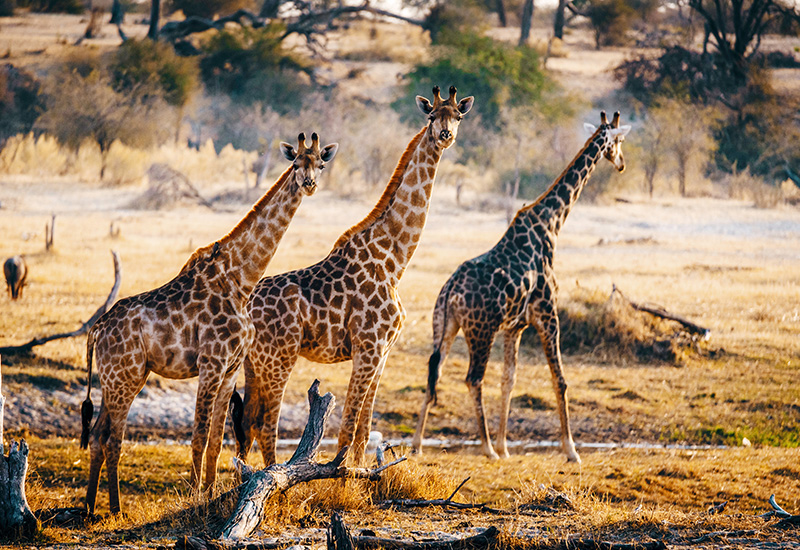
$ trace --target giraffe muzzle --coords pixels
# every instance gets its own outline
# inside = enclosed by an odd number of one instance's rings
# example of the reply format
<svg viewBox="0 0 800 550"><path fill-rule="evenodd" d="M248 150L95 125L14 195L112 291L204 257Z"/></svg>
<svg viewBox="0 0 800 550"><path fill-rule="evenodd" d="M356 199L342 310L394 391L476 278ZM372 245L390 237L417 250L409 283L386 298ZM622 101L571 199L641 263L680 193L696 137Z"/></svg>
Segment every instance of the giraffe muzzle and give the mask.
<svg viewBox="0 0 800 550"><path fill-rule="evenodd" d="M310 178L305 178L303 181L303 189L305 193L309 195L314 193L316 191L317 185L315 180Z"/></svg>
<svg viewBox="0 0 800 550"><path fill-rule="evenodd" d="M445 141L449 140L452 138L452 134L449 130L445 129L440 132L439 137L440 140Z"/></svg>

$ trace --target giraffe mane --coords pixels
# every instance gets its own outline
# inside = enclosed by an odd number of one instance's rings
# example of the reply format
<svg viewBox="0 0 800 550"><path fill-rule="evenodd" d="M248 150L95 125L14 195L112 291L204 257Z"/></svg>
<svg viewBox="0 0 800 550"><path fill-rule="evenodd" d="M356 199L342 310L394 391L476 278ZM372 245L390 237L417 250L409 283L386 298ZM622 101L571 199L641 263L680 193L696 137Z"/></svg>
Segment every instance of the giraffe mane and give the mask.
<svg viewBox="0 0 800 550"><path fill-rule="evenodd" d="M383 193L376 204L367 216L361 221L343 233L334 244L333 249L336 249L349 239L355 234L366 228L376 221L386 209L400 184L413 154L428 128L427 124L412 139L403 153Z"/></svg>
<svg viewBox="0 0 800 550"><path fill-rule="evenodd" d="M568 164L562 172L553 182L534 202L529 205L524 206L519 210L515 216L515 218L523 213L528 211L535 207L551 193L551 192L562 180L570 169L575 163L585 152L589 146L606 126L605 124L601 124L596 130L593 135L589 137L582 148Z"/></svg>
<svg viewBox="0 0 800 550"><path fill-rule="evenodd" d="M241 233L243 226L250 225L252 218L258 216L262 208L269 203L290 176L293 170L293 166L289 166L273 185L253 206L246 216L226 235L220 239L205 246L196 249L184 265L180 272L183 273L195 265L201 259L210 255L215 245L223 244L236 237Z"/></svg>

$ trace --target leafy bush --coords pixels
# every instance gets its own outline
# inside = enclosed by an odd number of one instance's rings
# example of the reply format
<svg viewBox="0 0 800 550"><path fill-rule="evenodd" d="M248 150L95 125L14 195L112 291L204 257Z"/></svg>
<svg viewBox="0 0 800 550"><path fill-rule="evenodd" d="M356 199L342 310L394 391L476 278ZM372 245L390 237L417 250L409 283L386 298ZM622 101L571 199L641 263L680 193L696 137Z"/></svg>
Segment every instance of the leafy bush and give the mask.
<svg viewBox="0 0 800 550"><path fill-rule="evenodd" d="M201 74L206 87L212 92L229 94L235 100L245 103L263 101L282 113L300 108L307 85L301 74L309 69L303 63L283 48L284 27L276 23L260 29L246 28L221 31L213 35L203 47L205 54L200 63Z"/></svg>
<svg viewBox="0 0 800 550"><path fill-rule="evenodd" d="M109 68L113 84L116 90L130 92L139 87L147 87L157 90L168 104L178 107L184 107L197 90L199 78L199 69L195 59L178 56L169 44L153 41L148 39L138 40L129 39L117 48Z"/></svg>
<svg viewBox="0 0 800 550"><path fill-rule="evenodd" d="M406 118L417 120L418 114L412 98L419 93L428 97L433 86L438 85L444 90L452 84L457 86L463 94L474 95L477 100L475 104L475 113L480 115L486 124L497 126L500 110L506 106L527 105L538 103L547 89L552 89L554 85L541 68L539 56L535 50L527 46L516 47L473 32L449 32L442 36L439 46L434 49L432 61L417 65L407 76L406 94L392 105Z"/></svg>
<svg viewBox="0 0 800 550"><path fill-rule="evenodd" d="M0 0L0 17L12 16L14 12L16 5L16 0Z"/></svg>
<svg viewBox="0 0 800 550"><path fill-rule="evenodd" d="M587 14L594 31L596 48L609 45L620 45L625 43L625 36L637 11L624 0L597 0L592 2L587 10Z"/></svg>
<svg viewBox="0 0 800 550"><path fill-rule="evenodd" d="M35 12L82 14L85 10L84 2L80 0L16 0L19 7L27 8Z"/></svg>
<svg viewBox="0 0 800 550"><path fill-rule="evenodd" d="M30 131L44 107L44 102L39 94L41 86L38 80L29 72L15 68L11 63L0 67L0 146L1 148L8 138L17 134L24 134Z"/></svg>

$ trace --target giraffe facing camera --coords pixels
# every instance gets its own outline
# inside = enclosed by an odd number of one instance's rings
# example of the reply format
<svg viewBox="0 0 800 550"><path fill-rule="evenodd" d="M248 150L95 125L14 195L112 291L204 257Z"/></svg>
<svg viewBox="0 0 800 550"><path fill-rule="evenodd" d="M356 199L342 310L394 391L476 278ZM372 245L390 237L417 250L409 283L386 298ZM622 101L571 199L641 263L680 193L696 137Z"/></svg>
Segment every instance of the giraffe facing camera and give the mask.
<svg viewBox="0 0 800 550"><path fill-rule="evenodd" d="M436 387L442 365L458 332L463 331L469 352L469 366L466 383L474 405L483 453L491 458L509 457L506 439L511 393L515 384L520 337L525 327L534 326L539 334L551 373L561 426L561 445L569 460L580 462L570 429L565 381L560 348L560 332L556 301L558 288L553 261L559 231L600 159L604 157L621 173L625 167L621 145L631 126L619 126L620 113L616 112L611 123L602 111L600 127L585 124L592 135L562 174L534 203L519 210L499 242L489 251L460 265L440 290L433 314L433 352L429 360L427 388L412 445L415 452L421 452L422 439L430 406L437 401ZM499 425L496 450L491 446L483 400L482 386L491 348L498 332L502 334L504 345L504 364Z"/></svg>
<svg viewBox="0 0 800 550"><path fill-rule="evenodd" d="M336 143L320 149L318 136L313 133L310 147L305 146L305 134L299 134L297 148L283 144L284 155L294 162L255 204L247 215L223 238L195 251L175 278L158 288L120 300L98 320L89 332L87 343L87 397L81 408L82 427L81 448L90 447L90 469L86 500L87 512L94 513L101 467L107 464L110 513L120 513L118 469L128 410L152 371L170 380L199 377L192 437L191 485L199 491L204 460L206 486L213 492L228 406L243 359L253 340L254 330L246 309L248 297L263 274L303 197L315 192L320 172L336 153ZM92 428L93 407L91 396L93 357L102 393L100 411Z"/></svg>

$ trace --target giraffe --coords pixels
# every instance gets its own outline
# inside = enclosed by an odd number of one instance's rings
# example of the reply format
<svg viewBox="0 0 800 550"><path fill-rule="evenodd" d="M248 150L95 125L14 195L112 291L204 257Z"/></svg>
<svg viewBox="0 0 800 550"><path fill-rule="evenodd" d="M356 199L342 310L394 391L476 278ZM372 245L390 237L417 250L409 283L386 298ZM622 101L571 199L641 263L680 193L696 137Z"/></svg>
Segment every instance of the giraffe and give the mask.
<svg viewBox="0 0 800 550"><path fill-rule="evenodd" d="M459 330L463 330L470 358L466 384L474 404L483 453L491 458L508 457L506 434L511 392L515 384L519 342L523 330L531 324L535 327L541 340L550 370L557 401L561 427L561 445L569 460L580 462L570 431L566 392L567 385L562 372L559 322L556 305L557 289L553 260L558 234L566 218L601 157L606 157L621 173L625 168L621 145L631 126L619 126L619 111L610 124L603 111L599 128L587 123L585 127L592 135L578 154L561 175L534 203L519 210L500 241L489 251L460 265L443 286L437 298L432 320L434 349L429 361L427 389L412 444L414 450L420 453L423 434L430 405L437 401L436 387L441 367ZM503 334L504 354L499 426L496 452L491 446L483 403L482 386L491 347L498 331Z"/></svg>
<svg viewBox="0 0 800 550"><path fill-rule="evenodd" d="M245 385L244 412L236 421L239 426L238 454L244 460L256 438L266 466L274 463L279 415L287 381L299 356L324 365L352 359L352 371L345 401L338 441L338 448L354 445L350 459L357 464L363 460L378 384L390 350L397 339L406 315L398 294L397 285L418 245L425 223L437 167L444 150L454 143L461 118L472 108L472 96L456 102L456 88L451 86L446 101L436 86L433 103L421 96L416 97L417 106L428 118L428 122L409 143L377 204L364 219L341 235L326 258L310 267L262 279L250 299L249 310L256 329L256 339L245 360Z"/></svg>
<svg viewBox="0 0 800 550"><path fill-rule="evenodd" d="M321 149L316 132L307 147L304 134L299 135L297 149L287 143L281 143L282 154L293 163L255 204L247 215L223 238L195 251L175 278L158 288L121 300L98 321L90 331L87 342L88 387L82 410L81 447L86 448L91 441L90 473L86 501L88 512L94 512L101 466L107 461L109 504L112 513L120 512L118 467L129 407L151 372L173 379L199 378L193 427L191 484L194 490L199 489L204 456L206 485L213 491L227 408L243 358L254 337L254 330L245 306L251 292L263 274L303 197L315 193L320 171L335 155L339 144L331 144ZM102 395L100 411L93 428L89 429L93 413L91 400L92 358L94 353Z"/></svg>

